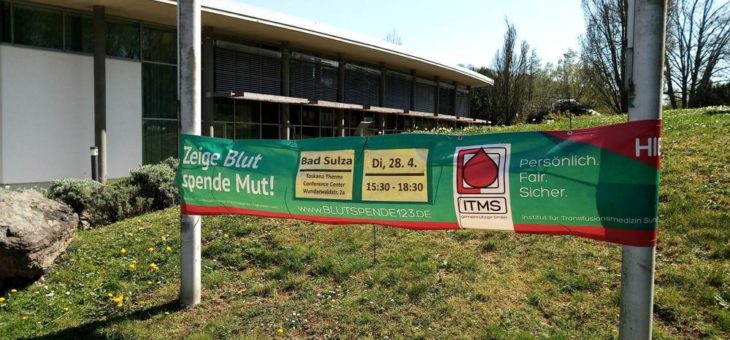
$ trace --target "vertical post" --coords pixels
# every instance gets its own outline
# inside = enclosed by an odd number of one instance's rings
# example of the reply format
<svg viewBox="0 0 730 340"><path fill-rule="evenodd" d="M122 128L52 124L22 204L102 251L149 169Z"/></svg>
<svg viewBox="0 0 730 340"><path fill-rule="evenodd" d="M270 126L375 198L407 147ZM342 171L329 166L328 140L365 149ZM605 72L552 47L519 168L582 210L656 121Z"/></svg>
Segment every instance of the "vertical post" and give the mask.
<svg viewBox="0 0 730 340"><path fill-rule="evenodd" d="M337 99L340 103L344 102L345 98L345 70L346 64L343 57L340 55L338 59L338 71L337 94ZM341 137L345 137L345 113L343 109L337 109L337 135Z"/></svg>
<svg viewBox="0 0 730 340"><path fill-rule="evenodd" d="M215 108L214 98L207 95L215 91L214 66L214 40L210 35L212 34L212 30L209 26L203 29L204 37L202 37L202 91L202 114L203 126L202 133L206 136L214 137L214 106Z"/></svg>
<svg viewBox="0 0 730 340"><path fill-rule="evenodd" d="M634 91L629 97L628 114L630 121L661 118L662 70L663 64L667 0L628 0L628 45L631 63L627 63L627 76ZM650 339L652 335L652 323L655 257L655 247L643 247L623 246L621 275L622 275L621 311L619 333L621 339Z"/></svg>
<svg viewBox="0 0 730 340"><path fill-rule="evenodd" d="M200 4L199 0L179 0L178 5L178 55L179 73L181 133L195 135L201 134L201 25ZM181 282L180 303L187 307L193 307L201 301L201 217L196 215L181 215Z"/></svg>
<svg viewBox="0 0 730 340"><path fill-rule="evenodd" d="M472 95L473 95L472 88L471 86L467 86L467 97L466 104L465 117L471 117L471 106L470 106Z"/></svg>
<svg viewBox="0 0 730 340"><path fill-rule="evenodd" d="M105 184L107 177L107 142L106 119L106 36L105 10L103 6L93 6L93 27L94 49L93 63L94 85L94 134L95 146L98 147L98 181Z"/></svg>
<svg viewBox="0 0 730 340"><path fill-rule="evenodd" d="M452 114L456 117L460 116L459 115L457 106L458 90L458 83L455 81L453 81L452 84L453 85L453 89L451 93L451 106Z"/></svg>
<svg viewBox="0 0 730 340"><path fill-rule="evenodd" d="M411 77L410 90L410 98L409 108L411 111L415 111L416 103L416 84L417 78L415 70L411 70L410 73Z"/></svg>
<svg viewBox="0 0 730 340"><path fill-rule="evenodd" d="M434 116L438 116L440 109L439 111L440 101L440 81L438 76L434 77L435 84L434 109L433 114L434 112Z"/></svg>
<svg viewBox="0 0 730 340"><path fill-rule="evenodd" d="M284 42L281 49L281 96L290 96L290 60L291 52L288 43ZM284 103L281 106L281 118L280 116L281 130L280 137L287 140L291 140L290 113L290 104Z"/></svg>
<svg viewBox="0 0 730 340"><path fill-rule="evenodd" d="M385 107L386 82L386 75L387 71L385 63L381 62L380 65L379 91L379 107ZM386 118L387 118L385 113L379 113L378 116L378 132L381 136L385 134L386 122Z"/></svg>
<svg viewBox="0 0 730 340"><path fill-rule="evenodd" d="M98 174L98 147L94 146L90 147L90 151L91 171L91 176L92 180L97 181L99 181Z"/></svg>

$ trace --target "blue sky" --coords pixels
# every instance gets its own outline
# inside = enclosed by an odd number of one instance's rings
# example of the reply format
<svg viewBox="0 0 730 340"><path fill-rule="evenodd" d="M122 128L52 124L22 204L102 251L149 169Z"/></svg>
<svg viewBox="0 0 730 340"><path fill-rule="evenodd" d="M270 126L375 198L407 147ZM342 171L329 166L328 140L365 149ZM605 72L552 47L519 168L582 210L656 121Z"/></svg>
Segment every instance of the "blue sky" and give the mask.
<svg viewBox="0 0 730 340"><path fill-rule="evenodd" d="M508 19L516 26L520 40L526 40L537 52L543 62L556 62L568 48L579 50L578 38L584 29L580 0L373 0L362 1L342 0L236 0L247 4L290 15L378 39L384 39L387 33L395 29L402 39L404 48L453 64L469 64L482 66L491 64L495 53L500 46L506 26L504 20Z"/></svg>

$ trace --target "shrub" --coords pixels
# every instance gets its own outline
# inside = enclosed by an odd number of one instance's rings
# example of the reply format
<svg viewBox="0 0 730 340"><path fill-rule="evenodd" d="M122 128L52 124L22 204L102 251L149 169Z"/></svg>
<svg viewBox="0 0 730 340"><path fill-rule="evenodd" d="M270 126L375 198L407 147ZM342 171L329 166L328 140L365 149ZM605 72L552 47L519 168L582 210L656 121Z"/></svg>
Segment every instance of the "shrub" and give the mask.
<svg viewBox="0 0 730 340"><path fill-rule="evenodd" d="M147 197L139 196L139 188L134 184L130 178L125 178L113 183L97 188L91 196L87 212L92 225L97 226L113 223L117 221L144 213L151 210L151 200Z"/></svg>
<svg viewBox="0 0 730 340"><path fill-rule="evenodd" d="M92 194L98 189L102 187L102 183L88 179L62 179L53 181L48 189L46 196L49 198L62 202L70 206L78 215L89 209L87 206L89 204Z"/></svg>
<svg viewBox="0 0 730 340"><path fill-rule="evenodd" d="M88 219L92 226L100 226L149 212L166 208L178 203L178 193L175 183L175 174L178 164L177 159L169 158L159 164L145 165L132 170L129 177L111 182L106 185L87 179L65 179L54 181L48 190L47 197L66 203L73 208L75 212Z"/></svg>
<svg viewBox="0 0 730 340"><path fill-rule="evenodd" d="M164 164L170 167L173 171L174 172L176 172L179 164L179 160L177 158L169 157L168 158L162 161L161 164Z"/></svg>
<svg viewBox="0 0 730 340"><path fill-rule="evenodd" d="M151 199L152 204L151 209L156 210L163 209L171 206L177 204L178 200L178 192L175 183L175 172L170 165L166 161L159 164L147 165L131 170L131 182L139 188L139 195Z"/></svg>

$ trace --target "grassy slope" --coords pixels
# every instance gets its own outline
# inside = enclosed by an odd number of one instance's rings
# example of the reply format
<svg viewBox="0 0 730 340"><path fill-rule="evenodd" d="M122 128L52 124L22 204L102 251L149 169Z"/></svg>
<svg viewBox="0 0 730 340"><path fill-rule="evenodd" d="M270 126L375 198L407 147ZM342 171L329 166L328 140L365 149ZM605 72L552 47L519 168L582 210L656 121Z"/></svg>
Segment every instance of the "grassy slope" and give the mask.
<svg viewBox="0 0 730 340"><path fill-rule="evenodd" d="M617 336L620 281L620 247L578 238L520 235L472 231L424 232L377 228L377 264L372 265L371 226L336 227L303 222L240 217L206 218L203 233L203 303L191 311L178 309L179 243L177 209L170 209L91 231L78 232L71 247L45 279L15 292L0 291L7 300L0 304L0 338L39 336L59 337L166 338L172 337L217 338L250 335L258 337L464 337L520 338L539 337L604 338ZM729 337L730 333L730 185L730 112L666 111L663 144L664 151L655 304L655 334L657 338ZM576 128L620 122L626 117L604 116L575 119ZM565 128L565 121L548 125L487 129L493 131ZM120 308L113 303L108 294L129 296ZM153 262L159 266L158 272L147 269ZM128 268L136 260L136 270Z"/></svg>

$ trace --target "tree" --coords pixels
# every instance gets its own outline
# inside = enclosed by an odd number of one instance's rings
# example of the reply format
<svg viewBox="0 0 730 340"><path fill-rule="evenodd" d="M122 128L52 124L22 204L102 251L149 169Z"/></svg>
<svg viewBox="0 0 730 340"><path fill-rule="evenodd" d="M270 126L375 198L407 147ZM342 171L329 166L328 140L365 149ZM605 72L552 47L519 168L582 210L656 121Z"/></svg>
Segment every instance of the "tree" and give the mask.
<svg viewBox="0 0 730 340"><path fill-rule="evenodd" d="M398 33L394 27L393 30L387 33L385 40L386 41L393 44L401 46L403 43L402 38Z"/></svg>
<svg viewBox="0 0 730 340"><path fill-rule="evenodd" d="M494 76L494 85L491 89L489 98L491 109L491 120L497 124L511 125L516 121L528 100L530 93L531 78L529 73L536 59L535 54L531 54L529 44L523 40L517 51L517 32L514 26L507 21L507 30L505 34L502 48L496 52L493 64ZM530 58L535 55L535 59Z"/></svg>
<svg viewBox="0 0 730 340"><path fill-rule="evenodd" d="M624 114L628 109L628 91L625 81L625 71L627 44L627 0L583 0L582 4L585 18L586 32L581 41L582 49L582 60L585 66L590 85L596 95L599 102L615 112Z"/></svg>
<svg viewBox="0 0 730 340"><path fill-rule="evenodd" d="M667 38L667 46L665 62L665 71L668 93L672 107L676 108L679 104L682 108L703 106L707 104L712 91L713 79L727 69L730 52L730 4L726 2L717 6L713 0L671 0L668 11Z"/></svg>

